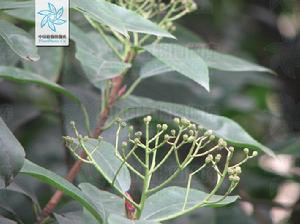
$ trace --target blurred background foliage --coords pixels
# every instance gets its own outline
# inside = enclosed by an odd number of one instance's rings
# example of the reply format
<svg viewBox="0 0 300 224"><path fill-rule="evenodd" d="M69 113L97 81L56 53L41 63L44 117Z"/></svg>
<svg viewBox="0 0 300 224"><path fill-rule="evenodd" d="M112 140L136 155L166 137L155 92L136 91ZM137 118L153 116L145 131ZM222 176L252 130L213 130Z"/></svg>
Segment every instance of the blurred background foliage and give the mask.
<svg viewBox="0 0 300 224"><path fill-rule="evenodd" d="M242 181L237 191L242 197L241 201L230 207L218 209L202 209L170 223L187 224L201 223L210 224L259 224L300 223L300 137L300 42L299 38L300 22L300 2L296 0L198 0L198 10L180 21L175 34L182 44L194 48L205 46L241 57L273 69L278 75L251 73L225 72L211 71L211 92L209 93L194 83L179 76L174 75L155 76L142 83L133 94L160 100L184 104L229 117L237 122L254 137L274 150L279 157L273 159L261 154L259 158L249 163L243 170ZM69 133L69 120L76 120L80 127L81 113L77 106L62 96L36 86L24 86L5 81L0 81L0 115L17 136L26 150L27 157L39 164L63 176L74 159L64 147L61 136ZM30 69L41 69L38 74L51 75L46 77L60 83L82 98L94 123L99 109L100 102L99 92L91 86L86 79L78 62L74 57L74 45L71 41L70 48L39 48L39 55L47 55L48 61L39 60L39 66L34 66L30 63L18 60L7 46L0 40L0 64L17 65ZM35 210L46 203L54 189L29 178L19 176L15 185L0 193L0 214L24 223L33 223ZM106 187L92 167L84 166L77 181L89 181L99 186ZM11 10L5 15L27 30L32 29L33 23L26 20L26 13ZM77 210L79 205L65 197L57 210L59 213ZM199 176L197 184L204 188L209 186L209 173ZM90 29L79 14L72 14L74 20L86 30ZM127 81L136 74L140 67L136 66L131 71ZM157 114L157 123L166 118L162 114ZM113 132L108 131L103 134L110 139ZM142 63L148 59L140 57L136 59ZM177 184L185 183L181 176ZM34 205L34 210L26 209ZM133 121L138 127L139 121ZM22 20L14 19L20 16ZM19 191L23 194L14 194ZM1 218L0 223L5 223Z"/></svg>

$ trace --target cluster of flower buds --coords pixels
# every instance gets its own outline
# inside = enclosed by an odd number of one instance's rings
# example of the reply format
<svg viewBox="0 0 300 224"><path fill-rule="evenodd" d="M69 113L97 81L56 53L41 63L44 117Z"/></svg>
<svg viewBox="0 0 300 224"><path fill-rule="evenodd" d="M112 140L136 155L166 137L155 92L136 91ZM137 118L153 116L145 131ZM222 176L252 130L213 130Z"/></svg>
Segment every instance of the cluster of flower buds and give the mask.
<svg viewBox="0 0 300 224"><path fill-rule="evenodd" d="M172 31L174 31L176 28L173 22L186 14L191 12L197 9L197 5L194 0L171 0L167 2L160 0L135 0L131 1L121 0L117 0L117 4L128 9L133 10L140 14L144 17L149 19L153 19L157 22L166 29Z"/></svg>

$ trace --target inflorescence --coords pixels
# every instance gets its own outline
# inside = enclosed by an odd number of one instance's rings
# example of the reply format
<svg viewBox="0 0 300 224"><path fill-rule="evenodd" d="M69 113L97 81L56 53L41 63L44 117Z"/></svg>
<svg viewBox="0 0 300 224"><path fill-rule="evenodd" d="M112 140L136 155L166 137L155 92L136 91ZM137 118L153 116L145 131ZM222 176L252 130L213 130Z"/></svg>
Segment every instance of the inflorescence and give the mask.
<svg viewBox="0 0 300 224"><path fill-rule="evenodd" d="M240 176L242 172L241 165L245 163L251 158L257 156L257 151L250 152L249 148L243 148L244 158L240 161L234 164L232 160L235 148L229 145L225 140L214 135L213 130L206 130L201 126L193 123L185 118L173 118L176 128L172 129L166 124L157 124L155 128L155 132L151 137L150 135L152 116L147 116L143 119L145 126L144 132L140 131L135 131L133 126L128 127L126 123L120 119L115 120L118 126L116 133L115 148L115 155L126 167L140 178L144 183L141 200L139 204L132 201L139 213L143 208L144 202L149 195L163 188L178 176L178 174L188 167L194 159L201 157L203 160L197 160L198 167L190 172L187 184L185 199L182 210L185 210L193 176L209 166L216 172L217 180L213 189L201 203L206 205L212 197L216 194L225 180L229 180L229 186L227 191L219 201L225 199L236 187L240 180ZM175 155L177 168L171 176L167 177L165 181L150 189L152 175L173 155ZM87 163L93 163L91 158L82 158L75 150L79 150L70 145L70 137L66 137L66 141L68 146L77 158ZM89 138L79 135L74 123L72 123L75 133L78 142L82 142L81 147L84 147L84 141ZM127 127L128 133L128 139L119 144L120 132ZM134 167L137 163L128 163L131 156L144 168L144 172L140 172ZM158 159L156 155L159 150L165 150L163 158ZM136 151L142 150L145 158L140 158ZM187 150L186 153L179 154L181 150ZM98 142L102 142L102 138L99 138ZM181 154L185 154L184 158L182 158ZM112 181L111 185L114 185L114 181Z"/></svg>

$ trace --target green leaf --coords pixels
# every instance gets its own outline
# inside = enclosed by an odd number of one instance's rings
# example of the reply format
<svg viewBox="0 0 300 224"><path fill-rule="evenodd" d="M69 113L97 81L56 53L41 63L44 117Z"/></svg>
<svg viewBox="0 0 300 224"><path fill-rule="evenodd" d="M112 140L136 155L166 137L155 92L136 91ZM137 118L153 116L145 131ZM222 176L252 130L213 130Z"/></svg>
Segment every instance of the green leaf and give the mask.
<svg viewBox="0 0 300 224"><path fill-rule="evenodd" d="M108 219L108 224L158 224L160 223L155 221L139 220L130 220L121 216L119 216L115 214L111 214Z"/></svg>
<svg viewBox="0 0 300 224"><path fill-rule="evenodd" d="M35 61L39 60L39 56L37 52L37 48L35 47L33 38L30 35L20 28L6 21L2 20L0 22L0 34L14 52L19 55L23 59L31 61Z"/></svg>
<svg viewBox="0 0 300 224"><path fill-rule="evenodd" d="M129 190L131 183L130 173L125 165L121 166L122 162L116 157L115 153L115 149L113 145L109 143L102 140L100 141L97 139L88 138L88 139L84 141L84 150L89 156L93 163L95 167L104 177L111 184L115 178L114 186L118 191L123 193ZM78 144L78 141L76 139L72 139L72 142L66 142L72 144Z"/></svg>
<svg viewBox="0 0 300 224"><path fill-rule="evenodd" d="M143 47L154 56L170 68L191 79L201 85L207 90L209 91L209 74L207 66L203 60L195 53L191 50L182 46L174 44L160 43L162 44L154 44ZM147 76L143 76L143 74L141 74L144 78L158 73L151 72L153 73L147 73ZM156 65L152 65L150 66L156 70Z"/></svg>
<svg viewBox="0 0 300 224"><path fill-rule="evenodd" d="M85 221L82 212L67 212L69 213L60 214L54 213L55 219L57 220L58 224L81 224L85 223ZM89 224L88 222L87 224Z"/></svg>
<svg viewBox="0 0 300 224"><path fill-rule="evenodd" d="M80 183L79 187L89 200L93 202L98 209L104 212L100 215L106 220L108 216L108 214L117 214L126 217L124 206L124 200L118 196L109 192L105 191L103 191L92 185L88 183Z"/></svg>
<svg viewBox="0 0 300 224"><path fill-rule="evenodd" d="M245 146L263 150L266 153L270 155L275 155L271 150L254 139L238 124L232 120L228 118L221 116L212 114L190 107L183 105L159 101L155 101L147 98L131 96L126 99L119 102L115 107L120 108L120 112L114 117L128 117L132 118L134 116L129 116L128 111L137 114L137 116L141 116L142 113L137 113L146 109L153 109L167 113L174 116L185 117L195 123L213 131L215 135L228 141L232 144L239 146Z"/></svg>
<svg viewBox="0 0 300 224"><path fill-rule="evenodd" d="M34 23L34 7L30 8L19 8L7 10L4 10L3 12L8 15L15 18L26 21L27 22Z"/></svg>
<svg viewBox="0 0 300 224"><path fill-rule="evenodd" d="M45 78L44 77L26 70L17 68L15 67L4 66L0 66L0 78L2 78L13 81L21 83L32 83L37 84L49 89L63 94L67 96L68 96L74 100L79 103L79 102L78 98L68 91L61 86Z"/></svg>
<svg viewBox="0 0 300 224"><path fill-rule="evenodd" d="M195 49L195 52L200 56L201 56L208 66L208 67L216 69L222 71L226 71L243 72L250 71L265 72L274 73L273 71L267 68L255 64L239 58L229 55L221 53L208 49L201 48L199 49Z"/></svg>
<svg viewBox="0 0 300 224"><path fill-rule="evenodd" d="M24 150L22 146L14 136L8 128L0 116L0 189L8 185L18 173L22 167L24 162L25 154Z"/></svg>
<svg viewBox="0 0 300 224"><path fill-rule="evenodd" d="M90 1L73 0L71 2L71 6L86 15L103 24L108 26L117 31L127 36L127 31L157 35L158 36L174 38L171 34L157 25L148 20L134 12L126 9L117 5L104 0L88 0Z"/></svg>
<svg viewBox="0 0 300 224"><path fill-rule="evenodd" d="M25 69L42 76L49 80L55 82L58 80L63 62L63 49L59 47L38 47L38 52L40 56L40 60L36 62L24 61L23 62Z"/></svg>
<svg viewBox="0 0 300 224"><path fill-rule="evenodd" d="M2 10L7 9L11 9L28 8L33 8L34 6L34 2L32 1L1 1L0 8Z"/></svg>
<svg viewBox="0 0 300 224"><path fill-rule="evenodd" d="M202 204L203 200L209 195L207 193L194 189L190 189L189 195L186 206L185 210L182 210L185 200L186 188L171 186L173 187L168 187L150 196L146 201L144 209L141 215L141 219L149 220L162 221L174 218L180 216L189 212L197 208L204 207L221 207L233 203L240 197L236 196L229 196L222 200L223 196L215 195L210 198L208 202ZM201 205L198 204L201 203Z"/></svg>
<svg viewBox="0 0 300 224"><path fill-rule="evenodd" d="M13 66L18 62L19 58L11 49L6 43L3 38L0 37L0 53L1 51L0 58L0 65Z"/></svg>
<svg viewBox="0 0 300 224"><path fill-rule="evenodd" d="M200 48L202 49L195 49L194 52L200 56L207 65L210 68L222 71L239 72L245 72L249 71L260 72L264 72L275 73L269 69L244 60L236 57L221 53L208 49ZM140 77L145 78L156 75L173 71L178 71L177 70L167 65L156 59L153 59L146 63L142 68L140 72Z"/></svg>
<svg viewBox="0 0 300 224"><path fill-rule="evenodd" d="M107 45L103 39L97 34L93 32L88 34L84 32L77 27L71 23L70 29L71 35L71 39L75 40L76 46L76 57L80 62L85 73L92 84L97 88L101 89L103 80L110 79L120 74L130 67L131 65L127 63L121 61L114 55L112 51ZM115 43L116 47L119 43Z"/></svg>
<svg viewBox="0 0 300 224"><path fill-rule="evenodd" d="M43 182L53 186L54 187L62 191L67 195L71 197L75 200L77 201L93 215L98 221L102 221L102 217L99 215L104 211L98 210L98 209L80 190L68 181L62 177L59 176L51 171L37 165L26 159L23 167L20 172L24 174L32 176Z"/></svg>
<svg viewBox="0 0 300 224"><path fill-rule="evenodd" d="M11 224L16 224L18 223L13 220L8 219L4 217L0 216L0 223Z"/></svg>

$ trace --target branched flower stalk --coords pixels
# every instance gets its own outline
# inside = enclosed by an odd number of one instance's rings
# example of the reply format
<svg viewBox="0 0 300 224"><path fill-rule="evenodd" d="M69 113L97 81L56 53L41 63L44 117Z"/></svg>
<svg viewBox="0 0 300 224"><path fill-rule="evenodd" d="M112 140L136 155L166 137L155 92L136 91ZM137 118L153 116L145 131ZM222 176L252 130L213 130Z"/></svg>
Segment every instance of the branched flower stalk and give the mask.
<svg viewBox="0 0 300 224"><path fill-rule="evenodd" d="M116 1L109 1L136 12L145 18L150 19L161 27L171 32L175 31L174 21L198 8L193 0L172 0L167 3L164 3L160 0L118 0ZM161 39L160 37L150 38L154 37L147 34L132 33L132 35L127 37L123 36L114 30L99 23L86 15L86 19L99 34L111 49L114 54L122 61L126 63L132 63L137 54L142 52L141 47L145 42L154 43L158 43ZM127 89L123 82L124 76L127 75L129 68L117 76L105 82L104 88L101 94L101 112L96 123L96 127L93 131L87 130L91 133L89 137L97 138L105 128L105 124L109 116L111 109L118 100L125 98L130 95L139 83L140 83L141 79L136 79ZM38 223L42 223L54 210L63 195L62 191L57 190L46 205L37 219ZM67 174L66 179L73 182L81 168L83 160L77 160ZM121 48L116 48L110 38L114 38L120 42L122 46ZM85 160L86 155L84 152L79 156Z"/></svg>
<svg viewBox="0 0 300 224"><path fill-rule="evenodd" d="M190 171L186 188L185 198L183 202L182 213L213 203L217 203L223 201L237 186L240 180L240 175L242 172L241 165L257 155L257 151L250 152L248 148L243 149L244 157L241 161L234 163L232 160L235 149L231 146L222 138L218 138L214 135L212 130L204 130L202 127L191 122L185 118L175 118L174 122L177 128L170 130L167 124L157 124L155 133L152 137L150 134L151 129L150 124L152 119L151 116L146 116L143 120L146 128L142 131L135 131L132 126L128 126L128 138L120 144L120 134L127 124L120 119L116 119L118 127L116 132L115 147L115 157L121 162L120 169L117 170L113 179L110 183L117 190L115 181L122 166L125 166L143 182L143 187L140 201L136 202L125 192L118 191L126 201L134 208L132 212L128 217L132 219L139 219L143 210L147 198L152 194L162 189L173 181L180 173L186 169ZM188 200L191 188L192 178L209 166L213 169L217 178L214 186L204 199L192 207L187 207ZM65 137L67 147L71 150L75 157L82 161L82 162L95 165L93 158L93 153L97 150L102 150L95 147L84 160L78 153L78 148L87 151L85 143L90 137L80 135L77 130L74 123L72 123L75 134L75 138L69 137ZM175 157L177 166L176 170L160 184L152 187L151 182L153 175L166 164L165 163L172 155ZM216 201L211 201L214 195L218 193L225 180L229 181L229 186L221 198ZM198 168L191 170L188 166L197 158L203 158L200 164L197 159ZM165 150L163 158L158 159L157 154L161 150ZM137 164L143 168L143 172L138 171ZM135 162L129 162L129 158L133 158ZM99 143L104 140L98 138ZM187 153L180 153L186 149ZM142 151L142 153L137 154L138 151ZM138 156L142 154L144 158Z"/></svg>

